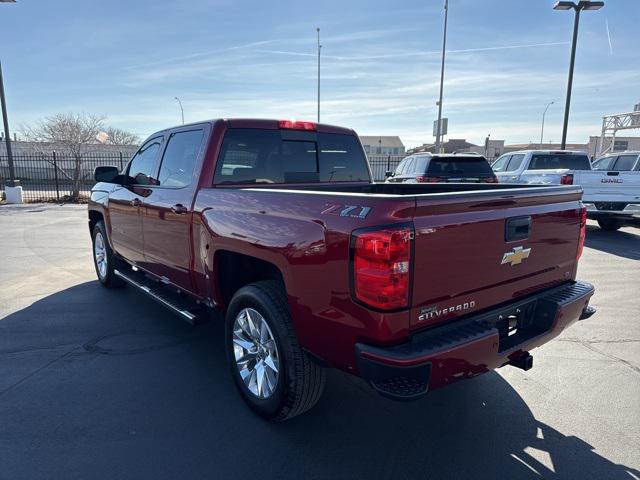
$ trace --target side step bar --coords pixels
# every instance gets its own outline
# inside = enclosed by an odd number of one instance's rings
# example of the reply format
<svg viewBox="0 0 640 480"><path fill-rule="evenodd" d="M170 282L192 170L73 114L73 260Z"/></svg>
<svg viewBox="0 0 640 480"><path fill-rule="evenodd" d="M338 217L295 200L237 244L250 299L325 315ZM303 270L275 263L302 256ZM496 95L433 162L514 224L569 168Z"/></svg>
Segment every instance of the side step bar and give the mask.
<svg viewBox="0 0 640 480"><path fill-rule="evenodd" d="M203 323L203 315L199 315L193 311L196 304L178 293L170 290L165 286L148 278L144 273L131 270L130 272L124 272L114 268L114 274L122 279L130 285L141 291L162 305L175 313L192 325Z"/></svg>

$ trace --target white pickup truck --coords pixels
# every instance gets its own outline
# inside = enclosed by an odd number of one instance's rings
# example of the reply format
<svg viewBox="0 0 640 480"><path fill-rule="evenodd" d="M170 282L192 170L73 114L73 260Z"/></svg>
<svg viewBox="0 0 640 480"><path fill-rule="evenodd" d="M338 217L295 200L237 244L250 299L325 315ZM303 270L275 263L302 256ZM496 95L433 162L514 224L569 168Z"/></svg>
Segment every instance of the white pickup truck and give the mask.
<svg viewBox="0 0 640 480"><path fill-rule="evenodd" d="M640 152L618 152L603 156L592 163L592 171L575 172L574 183L582 186L584 192L583 201L587 209L588 218L595 219L601 228L608 231L614 231L623 226L640 226Z"/></svg>
<svg viewBox="0 0 640 480"><path fill-rule="evenodd" d="M500 183L547 184L547 185L560 184L570 185L575 183L574 178L577 172L591 171L591 164L588 156L585 152L562 150L558 151L548 150L523 150L504 154L492 164L492 168Z"/></svg>

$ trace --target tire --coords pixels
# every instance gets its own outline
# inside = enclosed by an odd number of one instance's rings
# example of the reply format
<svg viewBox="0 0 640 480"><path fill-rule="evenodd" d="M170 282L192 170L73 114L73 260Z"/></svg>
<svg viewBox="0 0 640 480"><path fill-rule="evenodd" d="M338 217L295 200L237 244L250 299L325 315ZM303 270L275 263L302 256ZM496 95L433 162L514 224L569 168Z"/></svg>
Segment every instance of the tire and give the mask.
<svg viewBox="0 0 640 480"><path fill-rule="evenodd" d="M275 280L268 280L254 283L243 287L233 296L226 314L225 329L225 340L227 357L234 382L244 400L252 410L262 417L276 421L283 421L303 413L315 405L322 393L325 381L325 369L313 362L300 346L293 328L284 290L280 282ZM267 328L260 328L264 338L251 344L244 340L252 338L248 332L247 311L252 324L256 327L265 321ZM259 366L262 361L262 389L258 389ZM236 355L242 358L251 358L251 360L238 364ZM277 374L268 366L273 364L277 365ZM253 345L248 350L242 346ZM259 352L254 355L251 350ZM274 342L276 350L272 349Z"/></svg>
<svg viewBox="0 0 640 480"><path fill-rule="evenodd" d="M597 221L601 229L605 230L606 231L617 231L620 227L621 229L621 224L616 220L612 219L599 219Z"/></svg>
<svg viewBox="0 0 640 480"><path fill-rule="evenodd" d="M106 229L103 221L98 221L94 227L92 233L92 248L94 265L98 279L102 285L108 288L115 288L124 286L125 282L114 274L114 270L118 263L118 259L110 248L107 238ZM104 263L100 262L104 259Z"/></svg>

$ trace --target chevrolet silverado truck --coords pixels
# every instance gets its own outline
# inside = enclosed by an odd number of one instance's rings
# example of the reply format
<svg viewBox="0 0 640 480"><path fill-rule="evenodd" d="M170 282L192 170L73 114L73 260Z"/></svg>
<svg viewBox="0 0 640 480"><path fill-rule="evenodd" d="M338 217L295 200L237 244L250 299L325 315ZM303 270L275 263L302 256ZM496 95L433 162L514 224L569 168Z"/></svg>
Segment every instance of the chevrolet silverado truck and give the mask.
<svg viewBox="0 0 640 480"><path fill-rule="evenodd" d="M97 167L88 209L88 220L93 242L93 256L98 279L106 288L129 284L194 324L215 318L225 322L226 353L233 380L246 404L263 417L282 421L310 409L321 396L327 366L363 377L380 394L399 400L417 399L431 390L507 365L528 369L532 366L531 350L551 340L577 320L589 317L595 310L589 306L594 287L575 278L585 236L586 213L578 186L537 186L488 183L374 184L364 151L354 130L310 122L242 119L224 119L186 125L151 134L121 172L114 167Z"/></svg>

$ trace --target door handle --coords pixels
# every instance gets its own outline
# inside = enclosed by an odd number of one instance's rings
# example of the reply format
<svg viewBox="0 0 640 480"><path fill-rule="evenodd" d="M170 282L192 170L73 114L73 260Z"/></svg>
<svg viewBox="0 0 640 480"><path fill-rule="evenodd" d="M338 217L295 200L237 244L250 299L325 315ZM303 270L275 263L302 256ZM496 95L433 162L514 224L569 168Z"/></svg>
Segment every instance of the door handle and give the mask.
<svg viewBox="0 0 640 480"><path fill-rule="evenodd" d="M171 211L176 214L183 215L183 214L187 214L188 212L187 208L181 204L176 204L171 207Z"/></svg>
<svg viewBox="0 0 640 480"><path fill-rule="evenodd" d="M137 207L139 207L140 206L142 202L137 198L135 198L130 202L132 206Z"/></svg>
<svg viewBox="0 0 640 480"><path fill-rule="evenodd" d="M523 216L521 217L515 217L507 219L505 223L505 241L508 242L528 239L531 231L531 216Z"/></svg>

